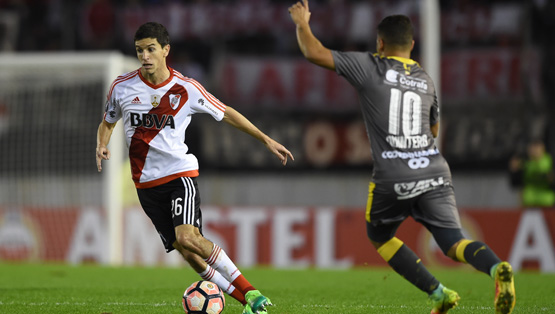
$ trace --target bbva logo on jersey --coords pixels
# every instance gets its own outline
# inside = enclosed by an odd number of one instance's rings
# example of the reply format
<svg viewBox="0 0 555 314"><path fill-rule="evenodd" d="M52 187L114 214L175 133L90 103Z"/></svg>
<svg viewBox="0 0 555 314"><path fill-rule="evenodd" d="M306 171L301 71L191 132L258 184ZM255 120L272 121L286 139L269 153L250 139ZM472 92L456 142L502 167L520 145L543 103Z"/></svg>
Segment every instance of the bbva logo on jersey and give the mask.
<svg viewBox="0 0 555 314"><path fill-rule="evenodd" d="M175 130L175 125L174 116L165 114L161 115L145 113L140 113L130 112L130 123L132 127L140 127L161 129L167 126Z"/></svg>

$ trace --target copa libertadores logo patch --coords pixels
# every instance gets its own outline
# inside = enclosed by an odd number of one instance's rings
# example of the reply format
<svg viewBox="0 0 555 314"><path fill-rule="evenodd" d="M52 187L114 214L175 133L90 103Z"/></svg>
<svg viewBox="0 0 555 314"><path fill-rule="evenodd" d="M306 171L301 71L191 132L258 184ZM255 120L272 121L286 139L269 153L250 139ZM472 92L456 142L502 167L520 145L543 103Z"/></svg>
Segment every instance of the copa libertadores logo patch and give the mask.
<svg viewBox="0 0 555 314"><path fill-rule="evenodd" d="M151 95L151 103L154 108L156 108L160 103L160 97L161 99L160 95Z"/></svg>

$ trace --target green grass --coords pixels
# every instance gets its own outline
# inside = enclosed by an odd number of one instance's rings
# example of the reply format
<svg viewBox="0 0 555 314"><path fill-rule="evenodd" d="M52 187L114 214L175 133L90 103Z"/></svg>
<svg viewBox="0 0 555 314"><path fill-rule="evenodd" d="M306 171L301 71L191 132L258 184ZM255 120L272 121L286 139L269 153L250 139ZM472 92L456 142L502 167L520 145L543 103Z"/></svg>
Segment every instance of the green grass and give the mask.
<svg viewBox="0 0 555 314"><path fill-rule="evenodd" d="M0 313L159 313L183 313L181 306L181 294L189 284L199 279L192 269L126 267L118 268L95 266L42 265L30 264L0 264ZM426 302L426 295L410 285L395 273L386 268L371 268L344 270L282 270L259 268L242 270L248 279L265 294L270 297L276 306L270 308L269 314L301 313L429 313L429 307ZM485 275L469 269L455 270L435 269L431 270L445 285L459 292L462 298L459 306L449 313L493 313L493 281ZM521 272L516 274L517 292L517 306L514 313L555 313L555 274L541 274L533 272ZM241 313L242 307L230 297L226 297L227 304L223 313Z"/></svg>

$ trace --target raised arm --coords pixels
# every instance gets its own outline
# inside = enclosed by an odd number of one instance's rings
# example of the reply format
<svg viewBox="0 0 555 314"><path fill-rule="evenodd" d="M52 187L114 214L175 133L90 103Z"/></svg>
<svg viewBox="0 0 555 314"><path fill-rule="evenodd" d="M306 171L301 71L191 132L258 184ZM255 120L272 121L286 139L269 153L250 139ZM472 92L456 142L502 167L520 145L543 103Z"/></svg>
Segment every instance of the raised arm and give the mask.
<svg viewBox="0 0 555 314"><path fill-rule="evenodd" d="M303 0L303 2L298 2L289 8L289 12L292 19L296 26L296 34L299 47L306 59L315 64L331 70L335 70L334 60L331 52L328 48L324 47L320 41L313 34L309 25L310 14L308 0Z"/></svg>
<svg viewBox="0 0 555 314"><path fill-rule="evenodd" d="M231 107L227 105L223 120L232 126L252 136L260 141L274 154L279 158L283 165L286 165L288 157L294 160L293 155L282 145L271 138L261 131L245 117L240 113Z"/></svg>
<svg viewBox="0 0 555 314"><path fill-rule="evenodd" d="M101 172L102 168L101 163L102 160L109 160L110 156L110 152L107 147L111 137L114 128L117 123L109 123L103 119L98 128L97 135L96 159L98 172Z"/></svg>

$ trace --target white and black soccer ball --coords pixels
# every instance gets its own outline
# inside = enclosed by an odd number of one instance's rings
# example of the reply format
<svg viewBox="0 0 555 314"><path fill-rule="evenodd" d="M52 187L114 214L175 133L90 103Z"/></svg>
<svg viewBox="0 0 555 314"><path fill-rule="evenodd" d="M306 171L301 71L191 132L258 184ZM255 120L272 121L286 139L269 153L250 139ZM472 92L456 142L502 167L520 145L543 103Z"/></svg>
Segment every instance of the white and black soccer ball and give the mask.
<svg viewBox="0 0 555 314"><path fill-rule="evenodd" d="M197 281L190 285L185 291L183 295L182 302L185 313L192 314L218 314L223 311L225 304L225 300L223 292L216 284L209 281Z"/></svg>

